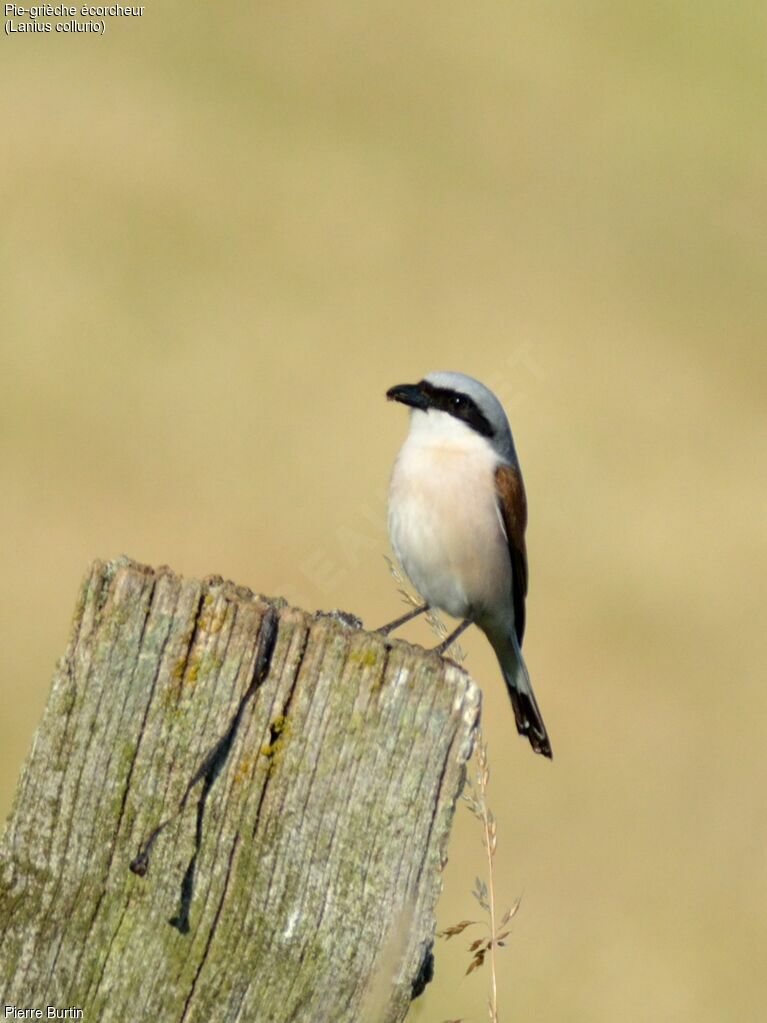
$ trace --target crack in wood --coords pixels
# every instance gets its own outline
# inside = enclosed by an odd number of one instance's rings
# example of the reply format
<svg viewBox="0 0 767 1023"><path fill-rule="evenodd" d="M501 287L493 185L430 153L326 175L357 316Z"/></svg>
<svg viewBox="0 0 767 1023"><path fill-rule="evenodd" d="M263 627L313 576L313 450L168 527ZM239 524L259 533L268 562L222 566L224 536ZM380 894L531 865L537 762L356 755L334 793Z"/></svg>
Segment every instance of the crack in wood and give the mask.
<svg viewBox="0 0 767 1023"><path fill-rule="evenodd" d="M247 705L268 674L276 642L278 629L278 611L273 607L269 607L262 618L252 678L224 734L212 747L189 782L175 812L155 828L130 865L130 871L141 877L145 876L149 868L152 848L163 830L183 813L190 795L199 782L203 782L202 790L197 803L197 814L194 849L181 883L178 913L167 921L182 934L188 934L190 927L190 913L194 890L194 882L197 860L202 843L205 808L209 794L228 759Z"/></svg>
<svg viewBox="0 0 767 1023"><path fill-rule="evenodd" d="M290 687L282 706L279 716L284 719L288 718L298 683L298 677L306 655L311 630L309 626L302 637L297 659L292 672ZM269 775L266 780L261 790L254 817L254 823L251 838L255 839L261 818L261 814L268 788Z"/></svg>
<svg viewBox="0 0 767 1023"><path fill-rule="evenodd" d="M211 945L217 930L218 923L229 886L235 854L241 838L238 832L235 837L228 859L227 870L222 892L207 939L204 950L197 967L183 1008L179 1023L185 1023L199 978L208 956Z"/></svg>

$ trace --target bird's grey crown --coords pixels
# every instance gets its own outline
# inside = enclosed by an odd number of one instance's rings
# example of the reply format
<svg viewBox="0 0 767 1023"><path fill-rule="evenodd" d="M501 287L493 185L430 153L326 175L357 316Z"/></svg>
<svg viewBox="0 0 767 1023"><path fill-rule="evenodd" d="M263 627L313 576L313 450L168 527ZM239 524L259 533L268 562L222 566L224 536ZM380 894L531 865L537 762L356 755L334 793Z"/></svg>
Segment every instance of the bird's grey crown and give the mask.
<svg viewBox="0 0 767 1023"><path fill-rule="evenodd" d="M465 374L452 371L441 371L428 374L424 379L435 387L450 389L466 395L472 399L493 428L494 434L488 441L503 460L514 466L518 463L508 419L501 403L492 391L479 381Z"/></svg>

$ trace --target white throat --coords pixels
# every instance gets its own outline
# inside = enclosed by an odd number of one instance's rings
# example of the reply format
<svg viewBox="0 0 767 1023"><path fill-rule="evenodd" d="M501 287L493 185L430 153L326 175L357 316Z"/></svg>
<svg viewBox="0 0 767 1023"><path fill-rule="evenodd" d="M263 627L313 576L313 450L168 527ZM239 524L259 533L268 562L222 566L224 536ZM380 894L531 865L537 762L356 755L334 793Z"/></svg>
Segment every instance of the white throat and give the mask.
<svg viewBox="0 0 767 1023"><path fill-rule="evenodd" d="M499 460L486 438L481 435L464 422L443 411L432 409L425 411L413 409L411 413L410 430L406 441L407 447L433 447L458 450L480 454L485 458L491 455L494 461Z"/></svg>

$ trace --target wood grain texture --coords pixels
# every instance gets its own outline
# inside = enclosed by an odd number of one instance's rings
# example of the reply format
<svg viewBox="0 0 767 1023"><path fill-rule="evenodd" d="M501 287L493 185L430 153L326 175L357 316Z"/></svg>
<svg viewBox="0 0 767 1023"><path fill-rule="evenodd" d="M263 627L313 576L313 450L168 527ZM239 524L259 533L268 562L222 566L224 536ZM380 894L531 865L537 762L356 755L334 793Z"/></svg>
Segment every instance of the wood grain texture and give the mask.
<svg viewBox="0 0 767 1023"><path fill-rule="evenodd" d="M24 768L0 850L0 1000L20 1007L77 1006L90 1021L297 1021L403 1021L431 943L448 835L479 715L480 693L463 670L431 653L369 633L339 615L312 615L215 578L197 582L121 559L93 565L81 591L68 650L56 669L48 705ZM162 821L169 821L152 844L144 877L128 869Z"/></svg>

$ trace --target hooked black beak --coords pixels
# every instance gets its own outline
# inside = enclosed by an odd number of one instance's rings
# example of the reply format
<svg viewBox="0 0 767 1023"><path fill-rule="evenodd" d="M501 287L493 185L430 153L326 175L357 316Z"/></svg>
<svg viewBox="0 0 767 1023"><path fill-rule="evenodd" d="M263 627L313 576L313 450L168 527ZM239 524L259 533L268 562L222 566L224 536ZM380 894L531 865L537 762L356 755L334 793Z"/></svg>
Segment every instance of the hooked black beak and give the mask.
<svg viewBox="0 0 767 1023"><path fill-rule="evenodd" d="M428 399L421 388L419 384L404 384L392 386L386 393L387 400L393 400L411 407L426 410L429 406Z"/></svg>

